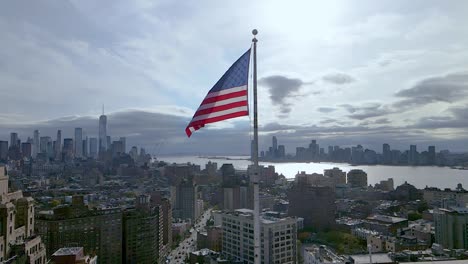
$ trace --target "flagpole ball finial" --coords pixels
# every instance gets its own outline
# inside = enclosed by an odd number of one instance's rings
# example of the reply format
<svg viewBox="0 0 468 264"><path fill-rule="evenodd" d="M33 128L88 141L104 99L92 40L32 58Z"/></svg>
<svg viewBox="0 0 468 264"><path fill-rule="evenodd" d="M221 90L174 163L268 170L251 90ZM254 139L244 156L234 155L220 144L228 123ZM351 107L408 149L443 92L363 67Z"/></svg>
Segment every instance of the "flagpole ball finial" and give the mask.
<svg viewBox="0 0 468 264"><path fill-rule="evenodd" d="M253 29L252 32L252 33L254 36L258 34L258 33L257 29Z"/></svg>

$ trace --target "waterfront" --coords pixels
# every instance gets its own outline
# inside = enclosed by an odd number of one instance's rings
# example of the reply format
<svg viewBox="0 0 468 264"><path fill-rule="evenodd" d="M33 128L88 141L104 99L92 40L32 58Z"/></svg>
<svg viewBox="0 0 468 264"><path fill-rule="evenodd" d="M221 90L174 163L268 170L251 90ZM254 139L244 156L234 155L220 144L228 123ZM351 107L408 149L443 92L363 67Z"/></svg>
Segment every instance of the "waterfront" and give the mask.
<svg viewBox="0 0 468 264"><path fill-rule="evenodd" d="M459 182L466 188L468 187L468 170L459 170L448 167L424 166L386 166L382 165L368 166L363 165L353 166L343 163L299 163L295 162L287 163L260 162L261 165L273 165L278 173L282 174L287 178L294 178L297 172L304 171L307 173L323 173L323 170L337 167L345 171L353 169L363 169L368 175L368 183L373 185L378 182L390 178L394 178L395 187L406 181L414 185L418 188L423 188L427 186L431 187L446 188L454 189ZM246 157L233 156L229 159L200 157L195 156L165 156L158 159L168 162L183 163L189 162L200 165L203 170L205 164L210 161L218 163L218 167L225 163L232 163L236 169L245 169L252 163L248 160L239 158L248 158Z"/></svg>

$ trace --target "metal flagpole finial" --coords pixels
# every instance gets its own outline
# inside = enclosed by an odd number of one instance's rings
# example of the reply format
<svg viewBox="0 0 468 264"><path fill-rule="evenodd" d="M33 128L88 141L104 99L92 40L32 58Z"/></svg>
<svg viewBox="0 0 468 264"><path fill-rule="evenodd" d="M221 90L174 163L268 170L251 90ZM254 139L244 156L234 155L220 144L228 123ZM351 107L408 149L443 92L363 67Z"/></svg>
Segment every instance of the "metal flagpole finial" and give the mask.
<svg viewBox="0 0 468 264"><path fill-rule="evenodd" d="M258 30L256 29L254 29L253 28L252 33L254 36L253 40L251 41L256 42L257 42L256 35L258 34Z"/></svg>

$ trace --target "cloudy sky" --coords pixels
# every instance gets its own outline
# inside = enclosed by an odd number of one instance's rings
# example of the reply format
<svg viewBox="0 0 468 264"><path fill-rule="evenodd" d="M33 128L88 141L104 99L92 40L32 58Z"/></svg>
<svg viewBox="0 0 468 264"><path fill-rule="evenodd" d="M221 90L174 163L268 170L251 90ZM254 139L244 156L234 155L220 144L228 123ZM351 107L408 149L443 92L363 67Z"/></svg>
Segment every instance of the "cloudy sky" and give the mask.
<svg viewBox="0 0 468 264"><path fill-rule="evenodd" d="M178 153L215 154L248 153L251 129L247 117L213 125L197 132L188 140L184 134L185 127L206 93L225 71L251 44L251 29L258 28L259 117L262 149L266 148L273 134L293 153L296 145L307 145L311 139L317 139L321 145L361 145L380 150L382 143L389 142L394 148L407 149L409 144L418 144L418 150L434 144L440 149L448 148L454 151L466 151L468 144L468 26L468 1L364 1L194 1L146 0L136 1L112 0L101 1L87 0L16 0L0 2L0 88L1 94L0 139L6 140L10 131L18 131L23 141L37 128L43 135L54 136L57 129L62 129L65 136L71 136L74 127L83 127L88 137L97 135L98 119L103 103L108 117L108 131L113 137L126 136L129 145L145 146L150 151L163 154Z"/></svg>

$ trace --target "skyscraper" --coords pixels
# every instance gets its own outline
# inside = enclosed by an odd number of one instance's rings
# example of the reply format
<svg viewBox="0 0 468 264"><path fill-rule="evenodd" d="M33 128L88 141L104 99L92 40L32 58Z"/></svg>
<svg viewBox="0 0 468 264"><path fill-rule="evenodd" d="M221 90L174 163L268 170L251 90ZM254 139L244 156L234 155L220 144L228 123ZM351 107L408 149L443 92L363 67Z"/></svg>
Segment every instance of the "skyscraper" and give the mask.
<svg viewBox="0 0 468 264"><path fill-rule="evenodd" d="M82 142L82 155L83 157L87 157L89 156L88 153L89 153L88 148L89 144L88 143L88 137L86 137Z"/></svg>
<svg viewBox="0 0 468 264"><path fill-rule="evenodd" d="M18 134L13 132L14 133L10 133L10 148L17 147L19 147L18 142Z"/></svg>
<svg viewBox="0 0 468 264"><path fill-rule="evenodd" d="M97 158L98 154L98 142L97 138L93 138L95 137L89 139L89 156L93 158Z"/></svg>
<svg viewBox="0 0 468 264"><path fill-rule="evenodd" d="M411 165L417 165L418 161L418 155L416 145L410 145L410 149L408 155L408 164Z"/></svg>
<svg viewBox="0 0 468 264"><path fill-rule="evenodd" d="M99 118L99 153L104 152L107 150L107 117L108 116L104 115L104 110L103 113Z"/></svg>
<svg viewBox="0 0 468 264"><path fill-rule="evenodd" d="M126 153L126 137L120 137L120 142L122 142L123 149L123 153Z"/></svg>
<svg viewBox="0 0 468 264"><path fill-rule="evenodd" d="M43 137L40 137L40 153L42 153L47 154L48 152L48 145L51 140L51 138L47 136Z"/></svg>
<svg viewBox="0 0 468 264"><path fill-rule="evenodd" d="M384 144L383 145L382 155L383 157L383 163L386 164L390 164L392 159L391 154L390 145L386 143Z"/></svg>
<svg viewBox="0 0 468 264"><path fill-rule="evenodd" d="M77 158L81 158L83 153L82 140L83 142L82 135L82 128L75 128L74 149L75 157Z"/></svg>
<svg viewBox="0 0 468 264"><path fill-rule="evenodd" d="M8 141L0 141L0 160L5 160L6 162L8 155Z"/></svg>
<svg viewBox="0 0 468 264"><path fill-rule="evenodd" d="M23 143L21 143L21 150L22 156L26 158L30 158L31 157L32 147L31 143L25 142Z"/></svg>
<svg viewBox="0 0 468 264"><path fill-rule="evenodd" d="M436 157L435 146L429 146L428 149L428 164L431 165L435 165L436 163Z"/></svg>
<svg viewBox="0 0 468 264"><path fill-rule="evenodd" d="M55 147L55 156L56 160L61 160L62 148L61 130L58 130L57 133L57 137Z"/></svg>
<svg viewBox="0 0 468 264"><path fill-rule="evenodd" d="M36 158L37 155L40 151L40 145L39 136L39 132L38 130L34 130L33 147L33 158Z"/></svg>
<svg viewBox="0 0 468 264"><path fill-rule="evenodd" d="M276 136L273 136L272 139L272 146L273 150L271 154L273 156L271 157L276 157L276 154L278 146L277 140Z"/></svg>

